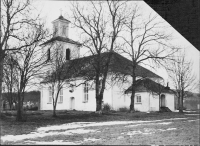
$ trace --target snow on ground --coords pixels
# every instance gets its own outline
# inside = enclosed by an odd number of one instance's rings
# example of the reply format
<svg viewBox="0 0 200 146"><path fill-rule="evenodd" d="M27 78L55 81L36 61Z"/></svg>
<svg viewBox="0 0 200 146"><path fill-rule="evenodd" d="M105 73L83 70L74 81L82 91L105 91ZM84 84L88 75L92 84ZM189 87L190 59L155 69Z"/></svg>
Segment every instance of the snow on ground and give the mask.
<svg viewBox="0 0 200 146"><path fill-rule="evenodd" d="M176 130L176 128L161 129L160 129L146 128L144 128L144 131L139 130L137 131L130 131L127 133L125 134L128 135L131 137L134 135L139 134L151 134L155 133L159 131L163 131ZM122 133L120 134L124 134L126 133Z"/></svg>
<svg viewBox="0 0 200 146"><path fill-rule="evenodd" d="M29 144L33 144L44 145L79 145L82 143L78 141L76 142L71 142L60 140L56 140L54 141L49 141L51 142L43 141L25 141Z"/></svg>
<svg viewBox="0 0 200 146"><path fill-rule="evenodd" d="M92 132L100 132L96 130L90 130L80 129L83 128L87 127L106 126L119 125L134 124L149 123L156 122L160 122L168 120L179 120L188 119L186 118L171 118L169 119L156 120L148 121L118 121L100 122L76 122L65 124L51 126L41 127L39 128L34 132L29 133L31 134L13 135L6 135L1 137L2 142L7 141L17 141L27 139L34 139L34 138L50 136L55 135L65 135L82 134ZM169 124L171 123L163 123L161 124ZM60 131L58 130L62 130L62 132ZM67 131L64 131L65 130Z"/></svg>
<svg viewBox="0 0 200 146"><path fill-rule="evenodd" d="M198 112L196 111L184 110L182 111L185 112L189 113ZM174 112L179 112L179 110L175 110Z"/></svg>
<svg viewBox="0 0 200 146"><path fill-rule="evenodd" d="M43 131L43 132L47 131L60 130L65 130L78 128L91 127L102 126L123 125L142 123L159 122L165 121L168 120L177 120L188 119L186 118L171 118L169 119L156 120L148 121L117 121L101 122L75 122L66 124L51 126L41 127L37 129L38 132Z"/></svg>
<svg viewBox="0 0 200 146"><path fill-rule="evenodd" d="M200 114L183 114L186 115L200 115Z"/></svg>
<svg viewBox="0 0 200 146"><path fill-rule="evenodd" d="M84 138L84 142L90 141L94 141L101 140L101 139L89 138Z"/></svg>
<svg viewBox="0 0 200 146"><path fill-rule="evenodd" d="M168 125L173 123L171 122L163 122L161 123L149 123L139 124L124 126L127 127L133 127L143 125L152 125L156 124L163 125Z"/></svg>
<svg viewBox="0 0 200 146"><path fill-rule="evenodd" d="M188 122L199 121L199 119L195 120L188 120Z"/></svg>
<svg viewBox="0 0 200 146"><path fill-rule="evenodd" d="M50 141L29 141L31 140L26 141L27 144L31 144L46 145L79 145L83 143L83 142L87 142L94 141L92 142L97 141L102 139L88 138L84 138L84 140L82 141L77 141L73 142L60 140Z"/></svg>
<svg viewBox="0 0 200 146"><path fill-rule="evenodd" d="M196 111L191 111L183 110L183 112L189 112L187 113L198 112Z"/></svg>
<svg viewBox="0 0 200 146"><path fill-rule="evenodd" d="M40 137L52 136L59 135L68 135L79 134L83 134L91 132L95 132L98 130L93 130L79 129L75 129L73 130L69 130L62 132L56 131L58 132L50 132L46 133L42 131L38 132L31 132L30 134L16 135L10 135L2 136L1 139L3 141L17 141L27 139L32 139Z"/></svg>

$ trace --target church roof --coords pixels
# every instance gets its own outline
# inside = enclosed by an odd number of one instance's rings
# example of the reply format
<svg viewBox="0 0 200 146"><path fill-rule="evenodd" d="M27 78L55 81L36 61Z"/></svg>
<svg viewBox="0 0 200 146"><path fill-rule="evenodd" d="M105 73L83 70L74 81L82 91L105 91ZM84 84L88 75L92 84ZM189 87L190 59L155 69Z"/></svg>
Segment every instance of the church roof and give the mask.
<svg viewBox="0 0 200 146"><path fill-rule="evenodd" d="M64 65L65 65L66 70L62 77L60 78L66 79L79 77L83 77L93 79L95 76L95 71L94 69L97 63L95 62L98 58L97 59L97 55L91 55L93 56L89 56L76 59L67 61ZM119 53L112 52L111 54L111 58L109 68L109 72L113 73L117 75L118 74L126 75L130 75L132 74L131 69L132 71L131 66L132 62L126 58L118 54ZM144 78L148 77L149 78L158 78L162 79L162 77L139 65L136 68L136 76L139 76ZM108 59L109 52L104 52L106 53L102 53L100 57L101 61L101 69L100 73L102 74L103 72L104 66L105 68L106 59ZM70 70L69 68L70 66Z"/></svg>
<svg viewBox="0 0 200 146"><path fill-rule="evenodd" d="M54 37L40 45L45 45L49 43L51 43L55 41L59 41L68 43L75 44L81 46L81 43L78 42L73 40L66 37L65 37L58 36Z"/></svg>
<svg viewBox="0 0 200 146"><path fill-rule="evenodd" d="M172 90L168 87L166 87L160 84L155 82L156 81L154 81L150 79L146 78L144 79L140 79L136 81L136 92L152 92L157 94L164 93L174 93L173 90ZM132 86L131 86L125 91L126 95L127 93L131 93Z"/></svg>

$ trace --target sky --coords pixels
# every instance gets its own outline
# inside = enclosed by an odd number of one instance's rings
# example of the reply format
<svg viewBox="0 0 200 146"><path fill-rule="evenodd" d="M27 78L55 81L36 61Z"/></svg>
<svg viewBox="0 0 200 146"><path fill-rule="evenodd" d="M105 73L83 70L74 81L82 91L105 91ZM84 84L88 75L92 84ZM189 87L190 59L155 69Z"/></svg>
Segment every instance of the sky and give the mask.
<svg viewBox="0 0 200 146"><path fill-rule="evenodd" d="M66 19L70 19L67 17L70 16L70 3L73 1L62 1L44 0L36 0L38 1L34 1L34 5L41 16L46 22L46 26L50 29L52 29L52 24L51 22L56 19L62 14ZM173 36L173 40L170 42L173 44L181 47L186 48L186 57L187 59L192 61L193 63L193 71L196 76L198 81L199 81L200 67L200 52L189 42L180 34L172 27L166 29L167 32L171 32ZM172 85L165 69L159 68L155 70L153 70L147 66L144 66L147 68L164 78L165 82L165 83L169 82L169 86L173 86ZM150 13L157 14L152 8L148 6L145 2L141 1L137 1L137 2L140 6L141 10L143 11L144 15L148 15ZM77 41L79 40L79 36L77 36L75 32L78 31L74 28L70 27L69 30L69 38L73 39L73 40ZM165 25L169 25L170 26L166 21L159 16L158 21L163 20L161 21L165 21ZM81 1L80 2L81 4L85 4L87 2ZM197 88L194 92L198 92Z"/></svg>

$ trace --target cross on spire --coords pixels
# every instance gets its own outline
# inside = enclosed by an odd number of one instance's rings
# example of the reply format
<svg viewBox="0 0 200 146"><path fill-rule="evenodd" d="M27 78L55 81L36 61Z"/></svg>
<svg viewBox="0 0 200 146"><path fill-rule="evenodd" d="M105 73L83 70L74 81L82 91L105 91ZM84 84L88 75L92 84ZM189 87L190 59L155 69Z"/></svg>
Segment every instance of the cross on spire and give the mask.
<svg viewBox="0 0 200 146"><path fill-rule="evenodd" d="M62 8L60 8L60 14L62 17Z"/></svg>

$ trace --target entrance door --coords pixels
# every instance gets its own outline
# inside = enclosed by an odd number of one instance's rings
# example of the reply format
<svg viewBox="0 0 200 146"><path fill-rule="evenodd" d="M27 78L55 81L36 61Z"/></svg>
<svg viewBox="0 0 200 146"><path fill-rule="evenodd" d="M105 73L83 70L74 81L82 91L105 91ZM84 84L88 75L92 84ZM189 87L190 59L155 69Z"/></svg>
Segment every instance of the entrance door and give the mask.
<svg viewBox="0 0 200 146"><path fill-rule="evenodd" d="M75 98L73 97L71 97L70 108L71 110L75 109Z"/></svg>
<svg viewBox="0 0 200 146"><path fill-rule="evenodd" d="M165 107L166 106L165 103L165 95L161 95L161 107Z"/></svg>

